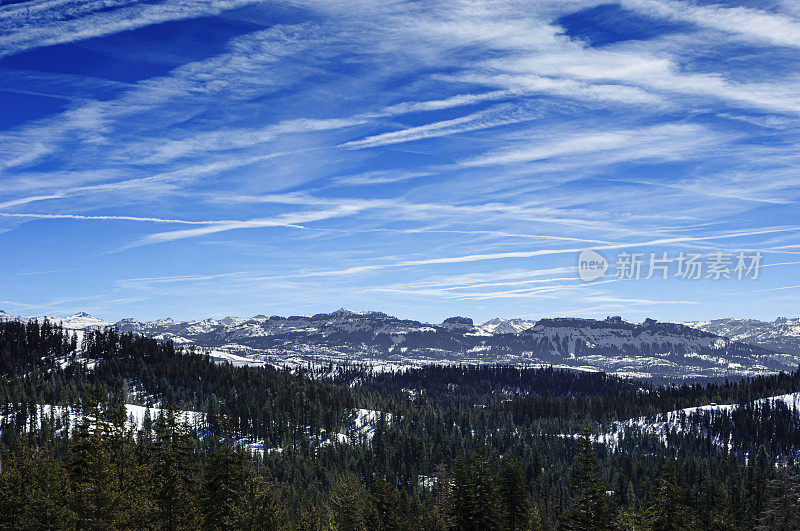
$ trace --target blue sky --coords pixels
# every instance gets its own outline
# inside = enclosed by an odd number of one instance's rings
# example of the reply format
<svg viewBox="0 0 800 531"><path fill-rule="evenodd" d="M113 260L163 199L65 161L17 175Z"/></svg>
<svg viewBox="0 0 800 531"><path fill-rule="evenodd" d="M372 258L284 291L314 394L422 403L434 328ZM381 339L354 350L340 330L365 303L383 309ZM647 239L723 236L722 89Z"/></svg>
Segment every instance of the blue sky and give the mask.
<svg viewBox="0 0 800 531"><path fill-rule="evenodd" d="M455 314L476 318L621 315L629 319L689 320L728 316L768 318L798 315L800 291L800 88L800 4L794 1L709 3L665 0L579 1L262 2L246 0L84 1L52 0L0 4L0 245L5 273L0 278L0 308L19 315L91 313L107 319L315 313L348 306L433 321ZM759 279L579 280L575 271L579 249L596 248L613 263L617 252L764 253Z"/></svg>

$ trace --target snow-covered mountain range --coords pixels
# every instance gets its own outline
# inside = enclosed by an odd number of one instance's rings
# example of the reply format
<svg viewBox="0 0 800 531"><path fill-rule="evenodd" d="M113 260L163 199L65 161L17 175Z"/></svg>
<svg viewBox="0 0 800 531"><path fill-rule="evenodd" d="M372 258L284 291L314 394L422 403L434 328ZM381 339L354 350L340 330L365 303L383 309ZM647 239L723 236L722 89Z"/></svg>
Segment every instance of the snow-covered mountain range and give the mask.
<svg viewBox="0 0 800 531"><path fill-rule="evenodd" d="M686 325L735 340L765 347L773 350L795 354L800 354L800 318L790 318L782 317L770 322L751 319L735 319L729 318L706 321L686 322Z"/></svg>
<svg viewBox="0 0 800 531"><path fill-rule="evenodd" d="M386 368L431 363L503 363L523 365L551 365L586 370L601 370L616 374L645 377L676 377L693 378L749 375L796 369L800 360L798 320L779 320L774 322L721 320L687 324L664 323L649 319L641 323L631 323L614 316L601 320L571 318L556 318L536 321L493 319L479 326L466 317L452 317L438 324L396 318L380 312L358 312L342 309L337 311L309 316L263 316L185 321L166 319L144 322L126 318L113 324L81 312L65 318L50 317L50 321L60 321L65 328L81 330L113 326L121 331L142 334L184 345L194 345L208 350L213 357L239 364L261 364L291 365L363 362ZM0 319L13 317L0 312Z"/></svg>
<svg viewBox="0 0 800 531"><path fill-rule="evenodd" d="M0 309L0 321L4 320L17 319L23 320L36 319L40 321L46 319L54 323L61 323L64 329L75 330L84 330L97 329L109 326L113 324L83 312L76 313L67 317L47 316L25 317L13 316Z"/></svg>

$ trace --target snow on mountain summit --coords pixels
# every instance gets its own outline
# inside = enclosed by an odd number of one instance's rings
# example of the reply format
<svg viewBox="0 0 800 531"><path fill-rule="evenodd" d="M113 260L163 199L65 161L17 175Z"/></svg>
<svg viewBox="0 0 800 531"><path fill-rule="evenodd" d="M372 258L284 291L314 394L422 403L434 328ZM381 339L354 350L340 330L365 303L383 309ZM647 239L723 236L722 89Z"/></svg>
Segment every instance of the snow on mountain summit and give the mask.
<svg viewBox="0 0 800 531"><path fill-rule="evenodd" d="M511 319L495 318L483 323L481 327L488 332L496 334L516 334L533 327L537 322L516 318Z"/></svg>
<svg viewBox="0 0 800 531"><path fill-rule="evenodd" d="M48 317L48 320L55 322L60 322L63 328L77 330L82 330L105 327L113 324L84 312L79 312L63 318L57 317Z"/></svg>
<svg viewBox="0 0 800 531"><path fill-rule="evenodd" d="M65 317L53 316L49 315L29 317L12 316L4 311L0 310L0 320L19 320L25 322L33 320L42 321L45 319L52 323L59 324L64 328L70 330L85 330L103 328L111 325L112 323L91 315L85 312L79 312Z"/></svg>

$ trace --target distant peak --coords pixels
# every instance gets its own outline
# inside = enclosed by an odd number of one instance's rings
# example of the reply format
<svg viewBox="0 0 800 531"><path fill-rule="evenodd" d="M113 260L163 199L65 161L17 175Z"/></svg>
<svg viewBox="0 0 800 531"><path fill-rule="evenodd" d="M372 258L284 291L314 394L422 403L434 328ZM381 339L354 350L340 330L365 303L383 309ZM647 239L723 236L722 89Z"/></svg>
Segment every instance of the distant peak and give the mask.
<svg viewBox="0 0 800 531"><path fill-rule="evenodd" d="M474 326L473 320L470 318L457 316L447 318L443 321L442 325L449 326L463 326L470 327Z"/></svg>
<svg viewBox="0 0 800 531"><path fill-rule="evenodd" d="M535 321L526 320L521 318L512 318L508 319L497 317L485 322L480 326L484 329L492 333L499 334L516 334L535 326Z"/></svg>
<svg viewBox="0 0 800 531"><path fill-rule="evenodd" d="M381 312L373 311L357 311L346 308L341 308L329 314L318 314L319 316L348 317L374 317L387 316Z"/></svg>
<svg viewBox="0 0 800 531"><path fill-rule="evenodd" d="M366 315L372 312L356 311L343 307L331 313L331 315L342 316L357 316Z"/></svg>

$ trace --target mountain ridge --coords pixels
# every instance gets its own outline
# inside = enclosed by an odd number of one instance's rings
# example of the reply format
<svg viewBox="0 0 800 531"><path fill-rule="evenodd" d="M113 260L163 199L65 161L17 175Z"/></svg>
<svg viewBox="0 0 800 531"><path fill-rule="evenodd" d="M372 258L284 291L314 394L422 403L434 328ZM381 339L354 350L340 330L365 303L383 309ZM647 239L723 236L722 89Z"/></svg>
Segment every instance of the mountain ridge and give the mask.
<svg viewBox="0 0 800 531"><path fill-rule="evenodd" d="M145 322L128 317L113 324L81 312L65 318L47 318L69 329L91 330L112 326L120 330L205 349L218 359L247 364L300 365L330 363L368 363L379 368L393 368L434 363L452 364L495 363L522 365L550 365L583 370L593 370L628 376L682 378L731 377L764 374L796 368L800 360L800 348L771 348L752 333L753 342L743 341L744 331L734 338L714 332L711 325L661 322L649 318L637 324L612 315L602 320L571 317L546 318L535 321L496 318L479 325L467 317L451 317L438 324L394 317L379 311L355 311L342 308L333 312L310 315L234 317L186 321L168 318ZM778 343L774 336L764 333L764 339L771 345L793 347L791 342ZM791 327L795 321L785 320Z"/></svg>
<svg viewBox="0 0 800 531"><path fill-rule="evenodd" d="M683 323L689 326L720 335L724 335L736 340L761 345L774 350L792 353L800 353L800 318L777 317L774 321L763 321L755 319L723 318L704 321L698 321Z"/></svg>

